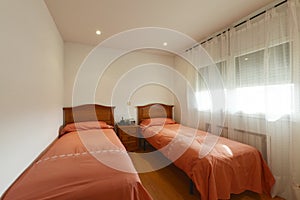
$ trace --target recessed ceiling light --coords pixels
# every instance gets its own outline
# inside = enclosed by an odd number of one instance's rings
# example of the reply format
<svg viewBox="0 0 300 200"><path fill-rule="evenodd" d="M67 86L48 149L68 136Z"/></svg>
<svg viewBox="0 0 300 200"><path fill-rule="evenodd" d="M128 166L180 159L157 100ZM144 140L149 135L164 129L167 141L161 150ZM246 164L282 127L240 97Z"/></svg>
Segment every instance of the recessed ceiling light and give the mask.
<svg viewBox="0 0 300 200"><path fill-rule="evenodd" d="M101 31L99 30L97 30L96 33L97 35L101 35Z"/></svg>
<svg viewBox="0 0 300 200"><path fill-rule="evenodd" d="M249 58L246 57L244 60L247 61Z"/></svg>
<svg viewBox="0 0 300 200"><path fill-rule="evenodd" d="M169 44L166 42L164 42L163 45L166 46Z"/></svg>

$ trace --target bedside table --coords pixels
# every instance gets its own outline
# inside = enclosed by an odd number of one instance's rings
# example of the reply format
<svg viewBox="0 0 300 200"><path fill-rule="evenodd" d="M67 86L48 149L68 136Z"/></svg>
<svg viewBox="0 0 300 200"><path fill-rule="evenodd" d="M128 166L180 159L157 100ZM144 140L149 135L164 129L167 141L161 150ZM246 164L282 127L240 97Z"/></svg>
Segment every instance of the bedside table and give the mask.
<svg viewBox="0 0 300 200"><path fill-rule="evenodd" d="M121 141L125 147L127 151L134 151L139 149L139 137L138 139L139 133L139 126L137 125L117 125L117 133Z"/></svg>

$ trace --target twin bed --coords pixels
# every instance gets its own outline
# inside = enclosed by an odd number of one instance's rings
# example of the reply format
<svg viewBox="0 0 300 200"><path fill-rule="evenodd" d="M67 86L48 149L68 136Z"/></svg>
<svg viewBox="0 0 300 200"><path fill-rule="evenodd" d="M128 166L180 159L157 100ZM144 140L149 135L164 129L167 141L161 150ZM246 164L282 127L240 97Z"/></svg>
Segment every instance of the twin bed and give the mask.
<svg viewBox="0 0 300 200"><path fill-rule="evenodd" d="M221 137L215 139L217 141L212 150L207 156L200 158L199 153L204 144L203 142L209 133L187 127L177 123L172 118L173 114L172 111L173 106L161 104L151 104L143 106L138 106L138 122L142 128L142 134L147 141L154 147L160 151L178 167L185 172L195 185L201 196L201 200L222 199L230 199L230 193L240 194L246 190L250 190L259 193L263 193L270 194L271 189L275 182L274 178L267 165L263 159L260 152L253 147ZM216 137L211 134L210 137Z"/></svg>
<svg viewBox="0 0 300 200"><path fill-rule="evenodd" d="M6 200L30 200L37 199L41 200L46 199L64 200L69 199L82 199L97 200L101 199L114 200L118 199L127 200L150 200L152 199L142 185L137 173L134 173L134 167L124 147L113 130L114 124L113 111L114 107L108 107L97 105L85 105L72 108L64 108L64 127L60 133L60 137L50 146L48 150L31 165L15 182L6 192L1 199ZM122 166L123 171L113 168L113 166Z"/></svg>
<svg viewBox="0 0 300 200"><path fill-rule="evenodd" d="M137 173L124 147L114 131L113 107L109 107L91 104L70 108L64 108L64 125L57 140L24 172L4 194L1 199L6 200L53 199L59 200L72 199L100 199L113 200L117 199L128 200L151 200L151 197L142 185ZM195 185L201 196L201 200L222 199L230 199L230 193L240 193L246 190L269 194L275 181L269 169L258 150L250 146L220 137L213 149L207 156L199 159L199 151L204 139L209 133L183 126L173 121L173 106L161 104L150 104L145 106L138 106L138 119L144 138L154 147L159 150L178 167L185 172Z"/></svg>

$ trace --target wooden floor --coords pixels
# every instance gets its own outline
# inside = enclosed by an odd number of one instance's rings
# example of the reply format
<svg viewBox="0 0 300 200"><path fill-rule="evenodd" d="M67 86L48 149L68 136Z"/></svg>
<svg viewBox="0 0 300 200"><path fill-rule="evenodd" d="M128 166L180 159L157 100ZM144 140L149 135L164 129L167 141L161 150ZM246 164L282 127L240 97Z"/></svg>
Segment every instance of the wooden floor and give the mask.
<svg viewBox="0 0 300 200"><path fill-rule="evenodd" d="M148 191L154 200L170 200L168 199L177 200L195 200L200 199L199 193L195 190L193 195L189 195L189 180L187 176L180 170L173 165L169 165L169 166L159 170L152 172L147 173L139 174L141 180L144 186Z"/></svg>
<svg viewBox="0 0 300 200"><path fill-rule="evenodd" d="M144 186L148 191L154 200L170 200L168 199L177 200L199 200L200 196L197 190L194 188L194 195L189 194L189 178L179 169L172 164L164 168L153 172L139 174L141 180ZM238 195L231 195L231 199L236 200L268 200L272 199L265 195L261 195L248 191ZM282 200L282 198L273 198L277 200Z"/></svg>

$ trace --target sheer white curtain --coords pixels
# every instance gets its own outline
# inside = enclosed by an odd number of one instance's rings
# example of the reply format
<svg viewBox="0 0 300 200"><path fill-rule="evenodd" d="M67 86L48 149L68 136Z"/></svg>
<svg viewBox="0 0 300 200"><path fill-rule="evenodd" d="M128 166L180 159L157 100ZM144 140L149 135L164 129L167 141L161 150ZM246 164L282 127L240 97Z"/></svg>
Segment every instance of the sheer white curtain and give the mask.
<svg viewBox="0 0 300 200"><path fill-rule="evenodd" d="M289 149L291 138L291 126L290 115L292 114L293 96L292 72L290 52L290 45L288 31L288 9L285 4L276 8L269 10L263 15L247 22L243 25L231 30L230 35L231 42L230 50L232 61L231 70L234 74L232 96L227 97L232 99L232 103L229 107L229 117L228 121L229 131L229 135L234 138L237 134L236 129L267 135L267 153L267 160L270 167L276 180L276 184L273 189L273 193L285 197L289 198L291 182L290 178L291 158L291 153Z"/></svg>
<svg viewBox="0 0 300 200"><path fill-rule="evenodd" d="M216 89L216 90L220 89L220 81L218 82L213 79L221 78L222 87L225 87L227 78L227 70L226 65L227 65L226 61L228 57L228 32L226 32L217 37L214 38L202 45L197 47L192 50L194 56L199 57L199 50L200 52L204 49L207 53L212 61L213 62L203 62L201 58L196 62L199 70L197 75L196 92L196 98L198 103L198 107L197 109L200 114L200 123L199 128L205 129L207 124L212 124L211 120L212 118L213 107L212 96L212 90ZM225 106L220 105L224 110ZM220 122L224 121L221 118L219 121ZM217 74L216 71L210 69L217 69ZM223 125L221 123L214 125ZM226 89L223 93L226 94ZM217 112L213 114L217 114ZM202 77L205 76L206 78Z"/></svg>
<svg viewBox="0 0 300 200"><path fill-rule="evenodd" d="M251 144L255 144L257 135L266 135L266 146L255 146L261 151L269 165L276 180L276 184L273 189L273 195L278 195L290 199L296 199L297 190L295 186L300 183L300 161L296 151L300 152L299 143L300 126L299 113L300 109L299 103L300 63L299 59L300 49L299 19L300 6L299 0L291 0L286 3L266 11L265 13L237 27L225 32L202 45L212 57L220 71L225 87L227 116L224 126L228 127L228 138L241 141ZM205 83L200 77L198 81L197 96L199 105L198 109L202 115L208 115L211 108L211 97ZM200 69L204 72L211 66L207 66ZM197 54L190 53L196 57Z"/></svg>

